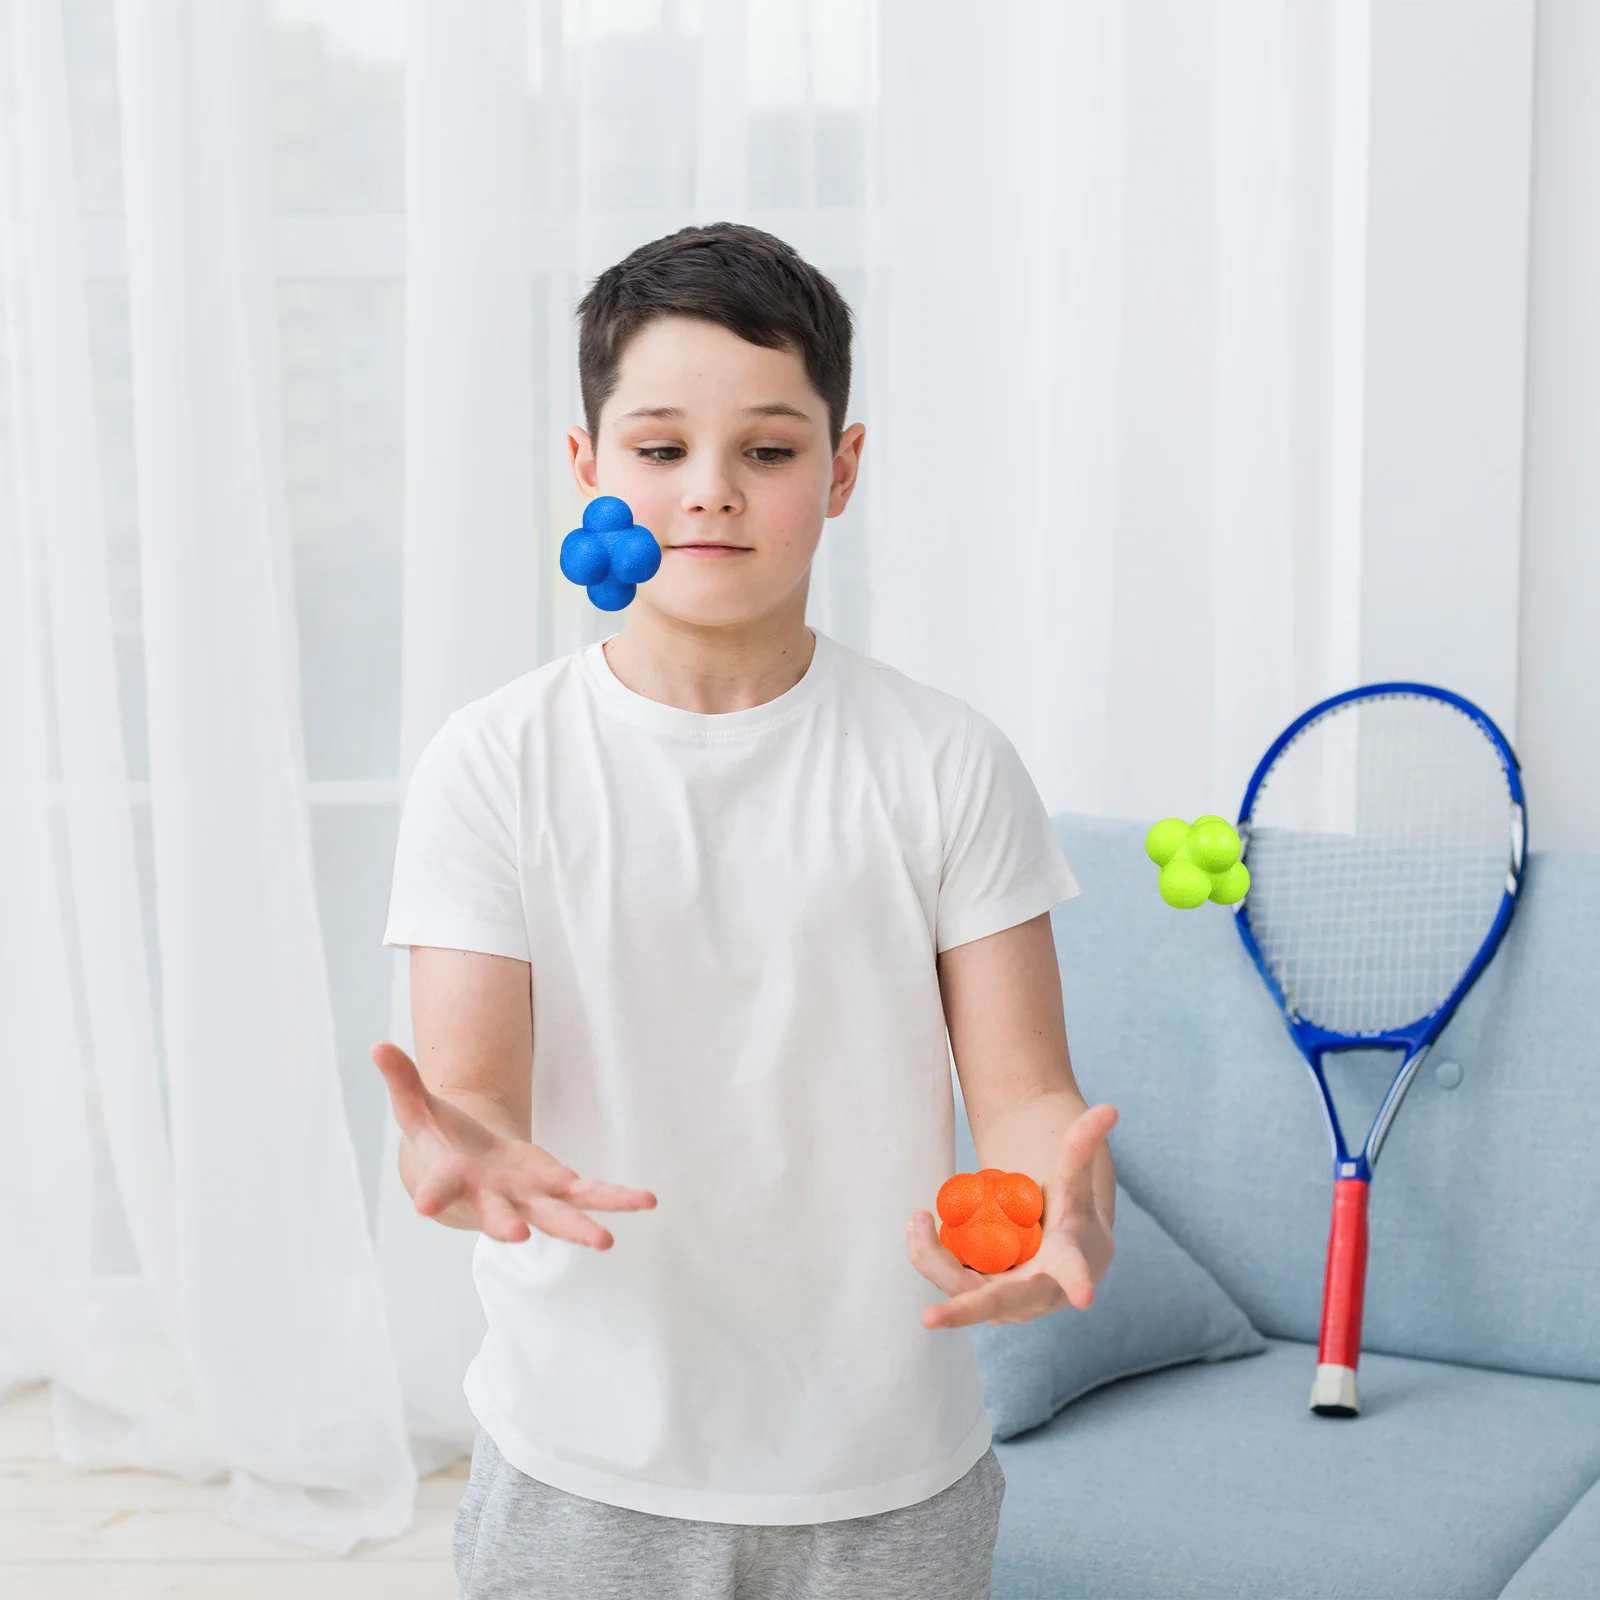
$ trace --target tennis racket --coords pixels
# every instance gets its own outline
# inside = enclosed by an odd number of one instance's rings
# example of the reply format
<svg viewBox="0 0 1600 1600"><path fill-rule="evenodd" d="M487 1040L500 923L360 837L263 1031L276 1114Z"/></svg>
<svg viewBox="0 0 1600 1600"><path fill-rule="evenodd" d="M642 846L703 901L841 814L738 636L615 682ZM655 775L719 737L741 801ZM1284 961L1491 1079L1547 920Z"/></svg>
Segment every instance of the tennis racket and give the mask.
<svg viewBox="0 0 1600 1600"><path fill-rule="evenodd" d="M1516 755L1490 717L1463 697L1428 685L1396 682L1363 687L1325 700L1298 717L1274 742L1254 771L1241 806L1238 826L1252 887L1235 912L1241 939L1281 1009L1319 1091L1333 1147L1335 1179L1317 1367L1309 1407L1322 1415L1355 1416L1360 1408L1357 1382L1367 1250L1367 1205L1372 1175L1394 1117L1430 1047L1492 957L1508 925L1521 886L1526 840L1523 788ZM1330 1052L1392 1048L1403 1057L1362 1145L1352 1150L1345 1137L1322 1064Z"/></svg>

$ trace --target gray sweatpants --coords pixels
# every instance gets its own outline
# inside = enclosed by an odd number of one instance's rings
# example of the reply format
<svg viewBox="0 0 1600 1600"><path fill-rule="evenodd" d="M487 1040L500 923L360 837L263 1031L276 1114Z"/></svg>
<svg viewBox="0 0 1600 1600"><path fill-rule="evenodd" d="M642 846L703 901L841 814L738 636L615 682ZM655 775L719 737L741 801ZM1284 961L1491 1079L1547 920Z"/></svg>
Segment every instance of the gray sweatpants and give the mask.
<svg viewBox="0 0 1600 1600"><path fill-rule="evenodd" d="M505 1461L488 1433L478 1429L470 1475L454 1524L453 1553L460 1600L988 1600L993 1554L1005 1485L1003 1471L992 1448L953 1486L913 1506L863 1517L800 1525L739 1525L657 1516L590 1500L532 1480Z"/></svg>

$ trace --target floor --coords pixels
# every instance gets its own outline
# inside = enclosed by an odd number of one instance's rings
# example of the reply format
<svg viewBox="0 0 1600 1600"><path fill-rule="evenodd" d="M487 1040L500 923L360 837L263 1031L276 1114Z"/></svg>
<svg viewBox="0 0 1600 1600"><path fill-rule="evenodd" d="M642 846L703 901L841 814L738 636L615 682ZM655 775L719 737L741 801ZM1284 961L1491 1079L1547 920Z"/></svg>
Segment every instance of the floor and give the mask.
<svg viewBox="0 0 1600 1600"><path fill-rule="evenodd" d="M414 1525L403 1537L380 1545L365 1545L343 1560L245 1530L223 1520L215 1510L221 1487L192 1485L174 1477L138 1472L78 1472L60 1466L52 1450L48 1389L37 1384L0 1403L0 1600L288 1600L453 1600L455 1587L449 1559L451 1522L468 1473L466 1459L421 1483Z"/></svg>

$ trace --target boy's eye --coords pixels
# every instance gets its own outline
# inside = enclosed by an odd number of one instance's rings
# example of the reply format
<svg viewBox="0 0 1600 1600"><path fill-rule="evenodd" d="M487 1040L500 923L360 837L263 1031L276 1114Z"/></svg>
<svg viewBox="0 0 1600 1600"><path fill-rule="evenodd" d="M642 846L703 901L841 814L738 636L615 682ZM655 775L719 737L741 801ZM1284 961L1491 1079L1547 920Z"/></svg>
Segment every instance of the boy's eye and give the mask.
<svg viewBox="0 0 1600 1600"><path fill-rule="evenodd" d="M747 453L763 464L775 464L794 457L795 449L788 447L754 447Z"/></svg>
<svg viewBox="0 0 1600 1600"><path fill-rule="evenodd" d="M635 453L641 458L664 463L674 462L683 458L686 453L682 447L673 445L640 447Z"/></svg>

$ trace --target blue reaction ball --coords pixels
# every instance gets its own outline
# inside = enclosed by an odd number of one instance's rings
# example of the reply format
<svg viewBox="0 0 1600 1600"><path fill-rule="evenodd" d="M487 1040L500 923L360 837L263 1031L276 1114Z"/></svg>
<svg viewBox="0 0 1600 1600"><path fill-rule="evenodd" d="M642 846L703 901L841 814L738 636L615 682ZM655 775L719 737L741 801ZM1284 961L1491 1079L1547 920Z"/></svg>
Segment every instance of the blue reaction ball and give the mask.
<svg viewBox="0 0 1600 1600"><path fill-rule="evenodd" d="M614 496L598 496L586 506L582 520L584 529L598 533L614 533L630 527L634 524L631 510L623 500Z"/></svg>
<svg viewBox="0 0 1600 1600"><path fill-rule="evenodd" d="M647 581L660 569L662 550L650 531L634 524L630 507L617 496L599 496L588 504L583 515L583 526L567 534L560 552L560 567L565 578L586 587L592 603L604 611L620 611L633 600L637 584Z"/></svg>
<svg viewBox="0 0 1600 1600"><path fill-rule="evenodd" d="M604 539L598 534L579 529L573 531L564 539L560 554L560 565L564 576L574 583L585 586L603 581L610 572L610 560Z"/></svg>
<svg viewBox="0 0 1600 1600"><path fill-rule="evenodd" d="M621 581L612 575L600 581L587 586L587 592L592 603L600 610L614 612L625 608L635 596L636 588L634 584Z"/></svg>
<svg viewBox="0 0 1600 1600"><path fill-rule="evenodd" d="M659 569L662 559L661 548L651 533L646 529L630 526L617 533L610 552L612 576L622 582L635 585L649 580Z"/></svg>

